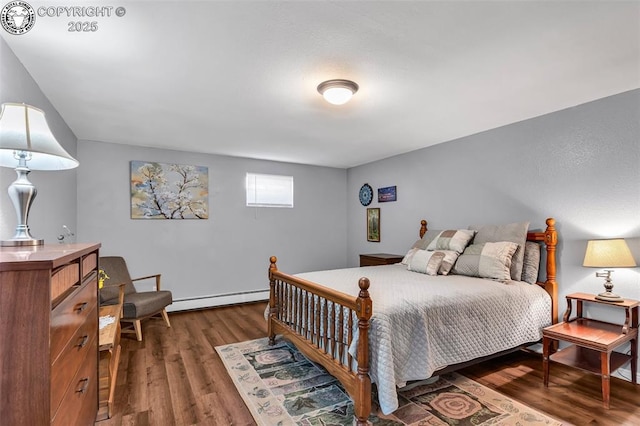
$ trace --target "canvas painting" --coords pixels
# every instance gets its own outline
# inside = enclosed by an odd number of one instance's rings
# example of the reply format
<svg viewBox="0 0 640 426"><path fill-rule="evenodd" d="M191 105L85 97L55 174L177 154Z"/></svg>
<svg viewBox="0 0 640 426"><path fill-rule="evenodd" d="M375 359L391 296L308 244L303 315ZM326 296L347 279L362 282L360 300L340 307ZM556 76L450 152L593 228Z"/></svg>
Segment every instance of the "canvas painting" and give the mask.
<svg viewBox="0 0 640 426"><path fill-rule="evenodd" d="M138 161L131 161L131 218L136 219L208 219L208 167L185 165Z"/></svg>
<svg viewBox="0 0 640 426"><path fill-rule="evenodd" d="M380 208L367 208L366 214L367 216L367 240L373 242L380 242Z"/></svg>

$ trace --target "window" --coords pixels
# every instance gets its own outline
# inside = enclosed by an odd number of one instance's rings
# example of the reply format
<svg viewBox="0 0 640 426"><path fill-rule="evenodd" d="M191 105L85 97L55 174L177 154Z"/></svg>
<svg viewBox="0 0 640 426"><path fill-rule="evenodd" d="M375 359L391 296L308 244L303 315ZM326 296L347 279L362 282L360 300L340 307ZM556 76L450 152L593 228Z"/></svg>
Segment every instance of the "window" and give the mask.
<svg viewBox="0 0 640 426"><path fill-rule="evenodd" d="M293 176L270 175L247 173L246 178L246 205L254 207L293 207Z"/></svg>

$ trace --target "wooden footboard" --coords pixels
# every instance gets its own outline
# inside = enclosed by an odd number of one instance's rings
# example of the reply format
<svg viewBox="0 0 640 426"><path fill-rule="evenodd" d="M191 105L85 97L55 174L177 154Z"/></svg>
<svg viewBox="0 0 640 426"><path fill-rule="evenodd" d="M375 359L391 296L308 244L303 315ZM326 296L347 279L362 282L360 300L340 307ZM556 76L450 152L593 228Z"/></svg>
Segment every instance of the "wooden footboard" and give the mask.
<svg viewBox="0 0 640 426"><path fill-rule="evenodd" d="M372 301L369 295L369 280L361 277L358 283L360 290L358 298L279 271L276 264L277 260L274 255L270 260L269 274L270 288L268 331L270 344L274 344L276 335L281 334L310 359L324 366L328 372L340 381L354 402L355 424L366 425L371 411L371 381L369 375L369 322L372 315ZM555 280L556 272L556 255L557 236L554 219L550 218L546 221L547 227L544 232L529 232L526 240L544 243L546 250L546 280L538 283L552 296L552 322L556 324L558 316L557 284ZM355 351L355 361L349 350L353 345L356 328L358 333ZM422 220L419 234L422 239L427 230L427 222Z"/></svg>
<svg viewBox="0 0 640 426"><path fill-rule="evenodd" d="M270 260L269 274L270 292L268 331L270 344L274 344L276 335L281 334L310 359L324 366L328 372L339 380L353 400L357 426L367 424L371 409L371 381L369 375L369 348L368 335L369 323L372 313L372 303L368 293L369 281L366 277L359 280L360 291L357 298L278 271L276 264L277 260L274 255ZM354 340L354 322L357 322L358 335L356 353L357 369L354 365L354 357L348 352Z"/></svg>

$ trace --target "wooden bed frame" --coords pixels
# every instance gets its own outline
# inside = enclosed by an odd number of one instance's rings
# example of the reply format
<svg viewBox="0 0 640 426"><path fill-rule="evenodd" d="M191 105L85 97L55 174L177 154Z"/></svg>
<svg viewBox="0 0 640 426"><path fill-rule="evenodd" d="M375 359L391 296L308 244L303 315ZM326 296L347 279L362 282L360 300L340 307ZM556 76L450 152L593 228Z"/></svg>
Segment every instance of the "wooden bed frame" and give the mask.
<svg viewBox="0 0 640 426"><path fill-rule="evenodd" d="M269 343L273 345L277 334L281 334L310 359L326 368L328 372L339 380L354 402L355 425L366 425L371 411L371 381L369 375L369 341L368 330L373 307L368 291L370 283L366 277L360 278L358 283L360 290L359 295L355 297L312 282L279 271L276 266L277 258L273 255L270 259L269 275L270 289L268 330ZM544 243L546 250L546 281L537 283L549 293L552 299L552 323L558 323L558 298L556 278L556 258L557 234L553 217L546 220L547 227L544 232L529 232L526 240ZM434 372L434 376L480 362L522 348L518 347L504 352L464 363L450 366ZM357 368L354 367L354 359L348 351L353 339L354 317L356 318L359 332L356 354ZM427 231L427 220L422 220L419 234L421 239Z"/></svg>

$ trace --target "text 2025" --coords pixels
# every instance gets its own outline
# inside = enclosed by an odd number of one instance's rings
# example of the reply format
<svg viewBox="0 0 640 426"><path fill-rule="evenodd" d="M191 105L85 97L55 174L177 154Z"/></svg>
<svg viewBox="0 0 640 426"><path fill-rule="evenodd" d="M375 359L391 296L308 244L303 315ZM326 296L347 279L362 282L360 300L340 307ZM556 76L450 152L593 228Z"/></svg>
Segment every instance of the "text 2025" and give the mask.
<svg viewBox="0 0 640 426"><path fill-rule="evenodd" d="M98 30L98 24L96 21L88 22L89 21L82 22L76 21L68 22L68 32L94 32Z"/></svg>

